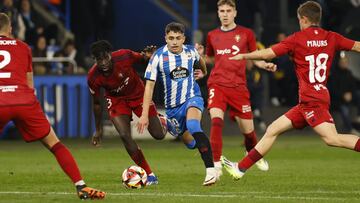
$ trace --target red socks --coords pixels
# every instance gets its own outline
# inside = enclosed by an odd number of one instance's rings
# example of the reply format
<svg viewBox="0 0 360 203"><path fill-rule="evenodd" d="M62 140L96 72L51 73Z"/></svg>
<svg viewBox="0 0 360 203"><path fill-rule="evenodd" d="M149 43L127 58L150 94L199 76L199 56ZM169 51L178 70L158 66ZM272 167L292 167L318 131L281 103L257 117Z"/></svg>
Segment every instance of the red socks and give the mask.
<svg viewBox="0 0 360 203"><path fill-rule="evenodd" d="M357 141L355 146L354 149L355 151L360 152L360 139L357 140L359 141Z"/></svg>
<svg viewBox="0 0 360 203"><path fill-rule="evenodd" d="M211 145L213 156L213 161L216 162L220 161L220 157L222 153L222 130L224 123L222 119L217 117L216 117L211 120L210 143Z"/></svg>
<svg viewBox="0 0 360 203"><path fill-rule="evenodd" d="M255 131L250 132L252 133L245 134L245 133L243 134L245 139L244 140L246 151L248 152L255 147L257 143L257 139Z"/></svg>
<svg viewBox="0 0 360 203"><path fill-rule="evenodd" d="M263 157L254 147L253 149L249 151L248 155L241 160L238 164L238 167L240 171L244 172L257 162L259 160Z"/></svg>
<svg viewBox="0 0 360 203"><path fill-rule="evenodd" d="M59 142L55 144L50 150L55 156L59 164L65 173L69 176L73 183L75 183L81 180L82 180L82 178L78 167L76 162L71 153L61 142Z"/></svg>
<svg viewBox="0 0 360 203"><path fill-rule="evenodd" d="M150 167L147 162L141 150L142 149L138 149L136 152L131 155L132 160L139 166L143 168L146 172L148 175L152 173L152 169L151 171Z"/></svg>

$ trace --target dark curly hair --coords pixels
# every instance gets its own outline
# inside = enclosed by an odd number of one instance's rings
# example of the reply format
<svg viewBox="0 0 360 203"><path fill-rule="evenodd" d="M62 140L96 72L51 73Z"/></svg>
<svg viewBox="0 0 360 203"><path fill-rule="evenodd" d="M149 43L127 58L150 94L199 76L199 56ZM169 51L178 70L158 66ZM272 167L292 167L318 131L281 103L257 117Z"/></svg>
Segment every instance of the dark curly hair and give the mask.
<svg viewBox="0 0 360 203"><path fill-rule="evenodd" d="M108 41L104 40L100 40L91 44L90 49L91 55L96 58L100 58L109 53L112 52L112 46Z"/></svg>

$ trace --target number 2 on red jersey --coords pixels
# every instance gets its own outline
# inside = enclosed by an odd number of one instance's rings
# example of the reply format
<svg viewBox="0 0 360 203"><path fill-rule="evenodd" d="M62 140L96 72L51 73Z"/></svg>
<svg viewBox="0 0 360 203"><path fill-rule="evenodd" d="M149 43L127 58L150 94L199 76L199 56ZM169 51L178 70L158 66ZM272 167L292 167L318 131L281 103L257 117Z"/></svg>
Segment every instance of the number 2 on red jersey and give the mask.
<svg viewBox="0 0 360 203"><path fill-rule="evenodd" d="M0 56L4 57L3 58L1 62L0 60L0 69L2 69L9 64L11 60L11 56L9 52L4 50L0 50ZM11 74L10 72L0 72L0 78L10 78Z"/></svg>

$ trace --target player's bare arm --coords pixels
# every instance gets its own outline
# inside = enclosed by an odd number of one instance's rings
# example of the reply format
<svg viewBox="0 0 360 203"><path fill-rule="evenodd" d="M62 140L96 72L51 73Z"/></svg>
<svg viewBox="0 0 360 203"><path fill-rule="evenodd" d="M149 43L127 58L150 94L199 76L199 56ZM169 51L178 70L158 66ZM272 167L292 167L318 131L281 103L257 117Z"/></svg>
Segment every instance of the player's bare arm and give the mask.
<svg viewBox="0 0 360 203"><path fill-rule="evenodd" d="M360 42L358 41L356 41L352 49L352 51L360 52Z"/></svg>
<svg viewBox="0 0 360 203"><path fill-rule="evenodd" d="M33 76L33 72L27 72L27 83L30 88L34 88Z"/></svg>
<svg viewBox="0 0 360 203"><path fill-rule="evenodd" d="M146 129L149 124L149 117L148 119L150 105L152 101L153 94L155 83L155 81L147 80L146 82L143 100L143 107L142 114L137 124L137 129L139 133L143 133L144 129Z"/></svg>
<svg viewBox="0 0 360 203"><path fill-rule="evenodd" d="M103 134L102 125L102 118L101 120L102 114L102 109L100 101L100 99L98 96L92 95L94 117L95 119L95 126L96 130L92 138L92 144L96 146L100 146Z"/></svg>
<svg viewBox="0 0 360 203"><path fill-rule="evenodd" d="M205 60L201 57L200 56L199 64L199 68L201 69L195 69L194 72L195 80L198 80L206 76L207 74L207 69Z"/></svg>
<svg viewBox="0 0 360 203"><path fill-rule="evenodd" d="M276 56L272 49L270 48L268 48L266 49L254 51L250 53L243 54L239 54L229 58L231 60L246 60L244 59L253 60L269 60L275 58Z"/></svg>

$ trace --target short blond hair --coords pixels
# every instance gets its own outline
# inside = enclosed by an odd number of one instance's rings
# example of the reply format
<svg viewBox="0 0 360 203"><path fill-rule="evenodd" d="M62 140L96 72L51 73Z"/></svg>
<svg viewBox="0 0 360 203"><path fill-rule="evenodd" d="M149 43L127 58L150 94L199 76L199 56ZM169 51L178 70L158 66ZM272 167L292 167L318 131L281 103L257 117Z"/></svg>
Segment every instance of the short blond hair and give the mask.
<svg viewBox="0 0 360 203"><path fill-rule="evenodd" d="M10 20L8 16L4 13L0 13L0 32L4 32L5 31L9 28L10 24Z"/></svg>

